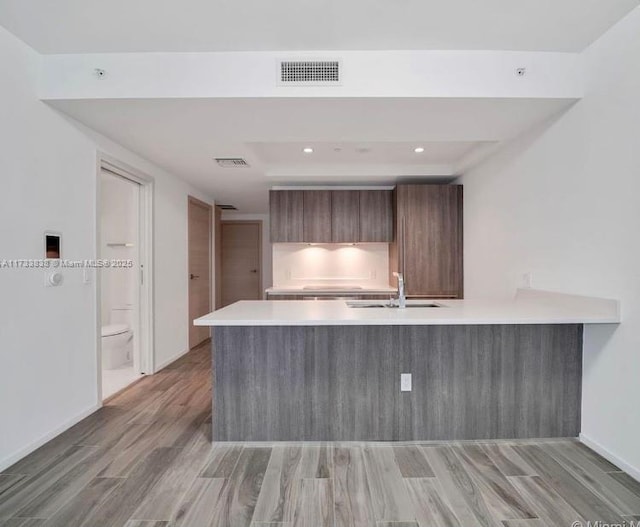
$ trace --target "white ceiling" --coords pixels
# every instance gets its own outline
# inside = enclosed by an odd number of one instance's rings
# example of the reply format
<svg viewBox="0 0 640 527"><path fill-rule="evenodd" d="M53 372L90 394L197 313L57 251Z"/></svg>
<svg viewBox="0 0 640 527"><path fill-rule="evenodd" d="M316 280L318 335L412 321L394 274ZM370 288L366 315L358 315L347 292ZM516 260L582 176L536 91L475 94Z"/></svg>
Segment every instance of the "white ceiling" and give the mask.
<svg viewBox="0 0 640 527"><path fill-rule="evenodd" d="M472 49L549 51L581 51L638 4L640 0L334 0L320 2L309 0L54 0L1 0L0 5L0 24L42 53L62 53L187 51L278 50Z"/></svg>
<svg viewBox="0 0 640 527"><path fill-rule="evenodd" d="M390 184L408 176L450 177L456 174L459 166L479 157L499 143L511 138L567 108L571 100L546 99L308 98L262 98L254 99L77 100L48 102L53 106L186 180L211 195L219 202L236 205L242 212L267 212L267 189L274 184ZM219 167L213 159L217 157L244 157L251 167L227 169ZM313 146L314 153L306 156L302 151L303 146ZM418 155L413 151L416 146L423 146L426 151Z"/></svg>

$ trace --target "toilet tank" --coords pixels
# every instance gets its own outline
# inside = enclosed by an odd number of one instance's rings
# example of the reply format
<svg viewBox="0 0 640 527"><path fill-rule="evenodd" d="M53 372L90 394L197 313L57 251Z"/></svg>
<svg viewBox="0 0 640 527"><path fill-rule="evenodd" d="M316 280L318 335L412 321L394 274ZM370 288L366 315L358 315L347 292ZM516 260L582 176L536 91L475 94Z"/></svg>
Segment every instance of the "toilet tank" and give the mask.
<svg viewBox="0 0 640 527"><path fill-rule="evenodd" d="M111 313L110 324L127 324L130 328L134 328L133 312L134 314L133 305L123 305L112 308Z"/></svg>

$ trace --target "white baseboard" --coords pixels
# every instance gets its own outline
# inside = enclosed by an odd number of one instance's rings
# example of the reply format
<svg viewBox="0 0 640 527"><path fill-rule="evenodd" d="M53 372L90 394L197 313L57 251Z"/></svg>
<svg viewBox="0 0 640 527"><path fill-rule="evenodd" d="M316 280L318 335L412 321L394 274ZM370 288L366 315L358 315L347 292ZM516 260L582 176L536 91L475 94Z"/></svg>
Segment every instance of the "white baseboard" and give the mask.
<svg viewBox="0 0 640 527"><path fill-rule="evenodd" d="M177 360L191 351L192 350L186 350L169 359L158 365L155 365L153 374L157 373L169 365Z"/></svg>
<svg viewBox="0 0 640 527"><path fill-rule="evenodd" d="M612 463L631 476L637 481L640 481L640 469L629 464L614 454L610 452L600 444L581 433L579 438L582 443Z"/></svg>
<svg viewBox="0 0 640 527"><path fill-rule="evenodd" d="M43 445L70 428L99 409L103 405L99 404L89 408L57 428L49 432L34 442L5 458L0 461L0 472L8 468L39 448Z"/></svg>

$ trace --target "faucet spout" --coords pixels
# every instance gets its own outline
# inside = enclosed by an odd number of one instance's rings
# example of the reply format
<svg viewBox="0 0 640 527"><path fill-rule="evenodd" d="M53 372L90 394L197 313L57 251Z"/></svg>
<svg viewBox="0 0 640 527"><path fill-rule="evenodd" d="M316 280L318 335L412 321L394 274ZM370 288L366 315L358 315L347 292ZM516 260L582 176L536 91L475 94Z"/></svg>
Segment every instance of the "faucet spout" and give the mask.
<svg viewBox="0 0 640 527"><path fill-rule="evenodd" d="M398 284L398 308L406 308L406 303L405 284L403 274L397 272L393 272L393 275L397 278Z"/></svg>

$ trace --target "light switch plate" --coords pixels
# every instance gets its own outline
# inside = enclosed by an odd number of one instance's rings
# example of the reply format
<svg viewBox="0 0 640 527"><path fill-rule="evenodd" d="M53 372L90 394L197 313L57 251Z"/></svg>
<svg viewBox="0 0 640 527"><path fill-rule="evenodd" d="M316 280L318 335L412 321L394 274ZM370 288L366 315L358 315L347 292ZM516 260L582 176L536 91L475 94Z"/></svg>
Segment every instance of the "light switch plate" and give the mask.
<svg viewBox="0 0 640 527"><path fill-rule="evenodd" d="M408 392L412 391L412 374L408 373L401 373L400 386L400 391L403 392Z"/></svg>

